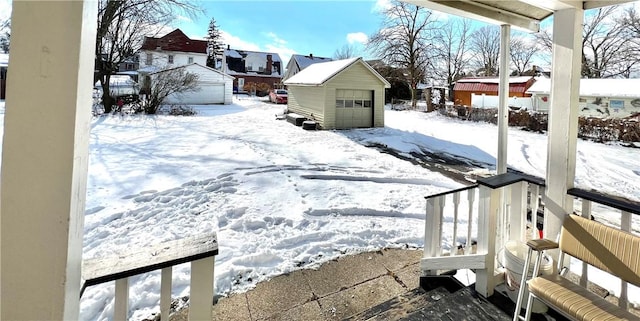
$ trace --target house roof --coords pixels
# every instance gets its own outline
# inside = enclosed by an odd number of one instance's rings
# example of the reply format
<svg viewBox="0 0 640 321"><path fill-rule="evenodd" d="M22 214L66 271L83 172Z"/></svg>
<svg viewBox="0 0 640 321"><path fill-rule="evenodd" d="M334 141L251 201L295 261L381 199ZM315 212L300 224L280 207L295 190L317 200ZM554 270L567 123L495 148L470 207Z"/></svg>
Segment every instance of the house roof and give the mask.
<svg viewBox="0 0 640 321"><path fill-rule="evenodd" d="M198 63L193 63L191 64L183 65L168 69L166 69L150 73L151 74L155 74L162 73L167 71L179 69L184 68L193 67L200 68L208 72L212 72L217 73L224 76L225 77L229 78L234 79L234 77L228 74L222 72L218 70L202 65Z"/></svg>
<svg viewBox="0 0 640 321"><path fill-rule="evenodd" d="M250 54L261 56L266 62L267 58L267 54L272 56L272 61L275 62L282 62L281 58L280 57L277 53L266 52L252 51L245 50L229 49L225 49L225 56L229 56L229 57L242 59L243 58Z"/></svg>
<svg viewBox="0 0 640 321"><path fill-rule="evenodd" d="M207 41L190 39L180 29L176 29L160 38L146 37L141 48L143 50L157 50L187 52L206 54L207 52Z"/></svg>
<svg viewBox="0 0 640 321"><path fill-rule="evenodd" d="M464 78L456 81L453 91L487 92L498 92L499 78ZM509 92L514 93L524 93L536 79L530 76L524 77L509 77Z"/></svg>
<svg viewBox="0 0 640 321"><path fill-rule="evenodd" d="M598 96L619 97L640 98L640 93L637 88L640 88L640 79L580 79L580 96ZM526 91L527 93L536 94L549 94L551 87L551 79L540 79Z"/></svg>
<svg viewBox="0 0 640 321"><path fill-rule="evenodd" d="M284 82L287 85L299 85L318 86L322 85L337 75L351 66L359 63L366 67L370 72L384 83L386 88L390 87L389 82L373 69L370 65L366 63L360 58L352 58L327 62L317 63L311 65L293 76Z"/></svg>
<svg viewBox="0 0 640 321"><path fill-rule="evenodd" d="M316 63L332 61L334 59L330 58L313 56L308 56L295 54L291 56L291 58L298 66L300 70L304 69L309 66Z"/></svg>

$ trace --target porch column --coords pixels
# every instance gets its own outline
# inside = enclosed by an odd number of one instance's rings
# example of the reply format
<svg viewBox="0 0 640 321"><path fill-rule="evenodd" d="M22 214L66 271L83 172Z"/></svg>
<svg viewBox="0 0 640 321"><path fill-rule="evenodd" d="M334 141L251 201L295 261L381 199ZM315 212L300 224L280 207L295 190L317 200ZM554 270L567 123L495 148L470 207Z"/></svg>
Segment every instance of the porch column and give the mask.
<svg viewBox="0 0 640 321"><path fill-rule="evenodd" d="M509 85L510 41L510 25L504 24L506 25L501 25L501 29L499 75L499 84L498 93L499 97L498 116L498 139L497 170L497 174L501 174L506 173L507 167L507 149L508 127L508 111Z"/></svg>
<svg viewBox="0 0 640 321"><path fill-rule="evenodd" d="M581 67L583 9L571 8L556 11L554 15L553 28L553 47L551 89L548 136L548 145L546 179L545 216L544 222L545 238L557 239L564 216L573 211L573 198L566 193L568 189L573 187L575 178L579 91Z"/></svg>
<svg viewBox="0 0 640 321"><path fill-rule="evenodd" d="M14 1L12 13L12 33L3 143L0 214L1 280L0 320L78 320L79 298L88 154L88 146L97 14L97 1L68 1Z"/></svg>

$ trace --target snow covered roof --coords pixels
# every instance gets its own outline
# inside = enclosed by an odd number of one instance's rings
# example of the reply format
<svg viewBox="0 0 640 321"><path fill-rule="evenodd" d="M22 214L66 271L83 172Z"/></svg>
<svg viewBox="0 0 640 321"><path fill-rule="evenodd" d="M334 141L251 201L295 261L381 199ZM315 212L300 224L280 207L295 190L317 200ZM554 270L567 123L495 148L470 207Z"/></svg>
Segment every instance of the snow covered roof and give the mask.
<svg viewBox="0 0 640 321"><path fill-rule="evenodd" d="M353 58L313 64L293 76L284 82L287 86L293 84L318 86L323 84L344 70L356 63L360 63L368 69L385 84L385 87L390 87L390 83L379 74L368 64L363 61L361 57Z"/></svg>
<svg viewBox="0 0 640 321"><path fill-rule="evenodd" d="M128 75L111 75L110 78L109 82L110 86L130 86L137 85L137 83ZM101 85L101 81L99 80L93 85L97 87Z"/></svg>
<svg viewBox="0 0 640 321"><path fill-rule="evenodd" d="M7 67L8 66L9 54L0 54L0 66L5 67Z"/></svg>
<svg viewBox="0 0 640 321"><path fill-rule="evenodd" d="M637 89L640 88L640 79L580 79L580 96L602 96L640 98L640 91ZM527 90L528 93L549 94L551 87L551 79L541 78Z"/></svg>
<svg viewBox="0 0 640 321"><path fill-rule="evenodd" d="M271 55L272 57L272 61L275 62L281 62L281 58L280 57L277 53L265 52L252 51L244 50L229 49L225 49L225 55L229 57L241 59L245 57L249 54L260 56L262 56L261 58L265 61L267 61L267 55Z"/></svg>
<svg viewBox="0 0 640 321"><path fill-rule="evenodd" d="M304 69L309 66L316 63L323 62L328 62L333 60L334 59L323 57L309 56L293 54L291 58L292 59L297 63L300 70Z"/></svg>
<svg viewBox="0 0 640 321"><path fill-rule="evenodd" d="M499 78L465 78L458 80L455 82L466 83L495 83L495 84L499 83ZM509 79L509 83L512 84L521 83L525 83L531 79L533 77L529 76L521 76L517 77L510 77Z"/></svg>

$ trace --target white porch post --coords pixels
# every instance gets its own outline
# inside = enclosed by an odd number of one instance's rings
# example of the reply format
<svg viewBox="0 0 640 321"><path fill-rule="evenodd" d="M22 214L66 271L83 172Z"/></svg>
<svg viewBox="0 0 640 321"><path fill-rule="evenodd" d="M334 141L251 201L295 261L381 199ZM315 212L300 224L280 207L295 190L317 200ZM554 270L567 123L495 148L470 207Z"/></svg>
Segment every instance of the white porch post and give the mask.
<svg viewBox="0 0 640 321"><path fill-rule="evenodd" d="M508 127L508 110L509 88L509 80L510 44L510 25L504 23L501 27L499 78L499 85L498 92L499 96L498 131L498 143L497 170L497 174L501 174L506 173L507 167L507 149Z"/></svg>
<svg viewBox="0 0 640 321"><path fill-rule="evenodd" d="M559 233L563 217L573 211L573 198L566 193L574 184L576 161L576 153L578 118L579 84L581 72L582 26L584 10L576 8L557 10L554 14L553 31L553 46L550 111L549 115L548 146L546 180L545 217L544 222L545 238L555 239Z"/></svg>
<svg viewBox="0 0 640 321"><path fill-rule="evenodd" d="M0 217L1 221L0 245L1 249L1 320L78 320L79 298L87 169L89 128L96 28L97 1L82 1L14 1L12 13L12 33L3 143Z"/></svg>

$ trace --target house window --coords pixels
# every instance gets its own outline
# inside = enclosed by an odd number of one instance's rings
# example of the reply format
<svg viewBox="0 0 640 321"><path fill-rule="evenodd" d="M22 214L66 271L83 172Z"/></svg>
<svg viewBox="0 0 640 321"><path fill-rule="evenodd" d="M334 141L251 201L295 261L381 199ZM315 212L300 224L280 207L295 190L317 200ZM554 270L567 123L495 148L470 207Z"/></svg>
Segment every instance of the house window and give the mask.
<svg viewBox="0 0 640 321"><path fill-rule="evenodd" d="M249 71L253 71L253 67L251 63L250 62L247 66L247 70Z"/></svg>
<svg viewBox="0 0 640 321"><path fill-rule="evenodd" d="M127 63L126 65L126 69L127 71L134 70L135 70L135 65L131 63Z"/></svg>
<svg viewBox="0 0 640 321"><path fill-rule="evenodd" d="M263 72L264 71L264 67L260 66L259 68L259 72Z"/></svg>
<svg viewBox="0 0 640 321"><path fill-rule="evenodd" d="M188 63L191 64L194 62L194 58L192 57L188 57Z"/></svg>
<svg viewBox="0 0 640 321"><path fill-rule="evenodd" d="M372 108L372 91L364 90L354 90L336 89L336 108Z"/></svg>
<svg viewBox="0 0 640 321"><path fill-rule="evenodd" d="M146 56L146 62L145 60L146 65L152 65L153 55L151 53L147 53Z"/></svg>
<svg viewBox="0 0 640 321"><path fill-rule="evenodd" d="M168 63L170 64L174 63L174 55L168 55Z"/></svg>

